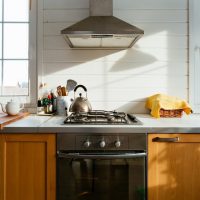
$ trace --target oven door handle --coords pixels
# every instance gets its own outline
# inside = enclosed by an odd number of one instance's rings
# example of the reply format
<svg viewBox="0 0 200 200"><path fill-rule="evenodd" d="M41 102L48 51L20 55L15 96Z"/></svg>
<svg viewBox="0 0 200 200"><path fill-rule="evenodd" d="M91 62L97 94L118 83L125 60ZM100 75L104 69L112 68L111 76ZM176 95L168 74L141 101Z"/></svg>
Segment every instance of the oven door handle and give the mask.
<svg viewBox="0 0 200 200"><path fill-rule="evenodd" d="M86 159L119 159L124 159L135 158L146 157L146 152L132 153L119 153L114 154L102 152L102 153L71 153L65 153L58 151L57 154L59 158L77 159L79 158Z"/></svg>

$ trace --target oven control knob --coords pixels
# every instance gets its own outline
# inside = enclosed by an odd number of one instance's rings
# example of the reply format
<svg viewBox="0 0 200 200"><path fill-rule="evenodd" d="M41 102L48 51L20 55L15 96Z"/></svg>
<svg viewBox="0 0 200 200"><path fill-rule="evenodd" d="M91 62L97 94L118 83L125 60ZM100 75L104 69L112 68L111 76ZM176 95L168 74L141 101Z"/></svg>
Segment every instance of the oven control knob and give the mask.
<svg viewBox="0 0 200 200"><path fill-rule="evenodd" d="M121 146L121 142L120 141L116 141L114 144L116 148L119 148Z"/></svg>
<svg viewBox="0 0 200 200"><path fill-rule="evenodd" d="M99 144L100 148L104 148L106 145L105 141L103 139Z"/></svg>
<svg viewBox="0 0 200 200"><path fill-rule="evenodd" d="M83 144L85 148L89 148L91 146L91 142L89 141L85 141Z"/></svg>

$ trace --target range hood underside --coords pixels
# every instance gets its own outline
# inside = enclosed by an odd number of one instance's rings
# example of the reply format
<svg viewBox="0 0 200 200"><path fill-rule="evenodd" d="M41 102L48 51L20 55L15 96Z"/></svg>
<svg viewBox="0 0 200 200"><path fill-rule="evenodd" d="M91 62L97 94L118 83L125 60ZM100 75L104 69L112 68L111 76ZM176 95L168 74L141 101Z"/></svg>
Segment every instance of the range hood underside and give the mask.
<svg viewBox="0 0 200 200"><path fill-rule="evenodd" d="M137 34L127 35L110 35L112 34L106 35L97 35L99 34L92 35L88 34L82 35L72 35L68 34L70 35L65 35L64 37L71 48L88 49L86 48L99 49L97 48L102 49L102 48L109 49L123 49L128 47L132 47L135 42L142 36Z"/></svg>

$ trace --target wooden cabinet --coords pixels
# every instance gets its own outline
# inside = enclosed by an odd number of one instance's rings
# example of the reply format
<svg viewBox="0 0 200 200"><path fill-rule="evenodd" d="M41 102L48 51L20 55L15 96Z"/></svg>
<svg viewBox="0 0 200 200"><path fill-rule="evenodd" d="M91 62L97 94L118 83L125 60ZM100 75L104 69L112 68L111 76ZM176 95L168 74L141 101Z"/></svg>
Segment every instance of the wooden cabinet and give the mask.
<svg viewBox="0 0 200 200"><path fill-rule="evenodd" d="M55 135L53 134L0 134L0 200L55 200L56 176L56 166L56 148Z"/></svg>
<svg viewBox="0 0 200 200"><path fill-rule="evenodd" d="M148 137L148 200L196 200L200 199L200 134L149 134Z"/></svg>

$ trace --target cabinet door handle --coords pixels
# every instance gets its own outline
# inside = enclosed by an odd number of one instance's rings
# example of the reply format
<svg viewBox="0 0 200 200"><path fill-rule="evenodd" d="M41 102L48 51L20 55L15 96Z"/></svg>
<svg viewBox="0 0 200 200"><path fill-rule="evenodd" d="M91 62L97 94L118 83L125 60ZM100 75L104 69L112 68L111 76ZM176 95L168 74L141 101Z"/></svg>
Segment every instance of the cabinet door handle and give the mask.
<svg viewBox="0 0 200 200"><path fill-rule="evenodd" d="M156 137L152 139L152 142L178 142L179 141L179 137L169 138L164 138Z"/></svg>

